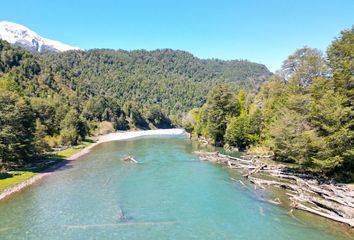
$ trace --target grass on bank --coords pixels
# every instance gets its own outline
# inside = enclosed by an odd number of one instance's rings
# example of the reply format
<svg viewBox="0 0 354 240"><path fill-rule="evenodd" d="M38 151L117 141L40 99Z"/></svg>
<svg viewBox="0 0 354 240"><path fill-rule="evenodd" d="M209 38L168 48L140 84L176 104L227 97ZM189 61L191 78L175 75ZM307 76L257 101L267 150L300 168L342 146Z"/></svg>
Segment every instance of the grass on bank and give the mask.
<svg viewBox="0 0 354 240"><path fill-rule="evenodd" d="M4 191L6 189L14 186L32 177L37 174L37 173L30 171L8 171L9 177L2 179L0 179L0 192Z"/></svg>
<svg viewBox="0 0 354 240"><path fill-rule="evenodd" d="M95 138L92 137L87 139L78 145L70 147L66 149L52 152L49 156L47 160L51 160L46 163L45 161L37 164L29 169L25 170L21 169L14 171L8 171L6 174L0 175L0 192L4 191L4 190L14 186L26 180L47 169L62 160L69 157L78 152L82 149L88 146L94 142Z"/></svg>
<svg viewBox="0 0 354 240"><path fill-rule="evenodd" d="M53 158L64 159L69 157L78 152L82 149L88 146L94 142L95 140L95 138L94 137L90 137L86 139L78 145L67 148L67 149L56 151L53 152L51 158Z"/></svg>

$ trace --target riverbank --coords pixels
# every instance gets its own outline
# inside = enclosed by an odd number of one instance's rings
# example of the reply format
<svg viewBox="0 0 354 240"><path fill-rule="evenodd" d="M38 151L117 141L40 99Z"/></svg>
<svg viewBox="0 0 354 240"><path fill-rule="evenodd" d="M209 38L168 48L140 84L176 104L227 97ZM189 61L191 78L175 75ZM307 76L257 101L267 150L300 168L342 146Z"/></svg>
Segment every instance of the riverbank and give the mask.
<svg viewBox="0 0 354 240"><path fill-rule="evenodd" d="M64 160L78 152L87 147L91 144L96 141L96 138L90 137L81 142L79 145L74 146L61 150L51 152L46 159L44 159L40 162L38 162L33 165L25 166L22 168L10 171L8 173L10 176L0 179L0 194L6 190L6 191L11 188L16 186L22 184L28 180L38 175L38 174L58 166L63 163Z"/></svg>
<svg viewBox="0 0 354 240"><path fill-rule="evenodd" d="M267 161L259 156L249 156L243 159L221 154L218 152L196 152L200 157L201 160L205 160L213 163L225 165L229 168L238 170L246 180L253 184L255 188L266 189L272 187L283 188L286 192L286 194L291 203L291 209L296 209L308 212L329 219L346 224L354 229L354 190L352 186L348 184L335 184L331 182L322 182L317 179L305 174L300 174L290 170L285 165L270 161L266 155ZM266 199L267 202L278 205L283 203L278 199ZM243 185L244 183L240 180Z"/></svg>
<svg viewBox="0 0 354 240"><path fill-rule="evenodd" d="M99 144L106 142L124 140L131 139L139 137L148 136L169 135L180 135L185 133L185 129L174 128L176 129L169 129L147 130L135 131L119 132L111 133L104 135L100 136L96 142L67 158L66 159L70 161L71 160L75 160L80 157L86 154L94 147Z"/></svg>
<svg viewBox="0 0 354 240"><path fill-rule="evenodd" d="M104 135L98 137L96 141L86 145L86 146L75 153L75 146L73 149L74 154L69 155L67 154L63 154L64 156L63 160L56 164L44 170L39 173L34 174L27 178L22 179L14 185L7 188L0 192L0 200L4 199L16 192L18 192L29 186L33 184L39 180L51 174L65 166L69 161L73 161L90 152L91 149L100 144L106 142L124 140L140 137L147 136L172 135L180 135L185 133L184 129L174 128L176 129L169 129L147 130L136 131L118 132L112 133Z"/></svg>

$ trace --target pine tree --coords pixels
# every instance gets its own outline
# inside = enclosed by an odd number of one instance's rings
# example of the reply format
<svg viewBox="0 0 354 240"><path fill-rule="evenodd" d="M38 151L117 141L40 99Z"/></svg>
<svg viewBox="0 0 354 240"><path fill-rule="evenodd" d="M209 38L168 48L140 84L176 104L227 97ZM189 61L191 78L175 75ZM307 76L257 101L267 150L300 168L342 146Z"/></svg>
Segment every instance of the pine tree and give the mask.
<svg viewBox="0 0 354 240"><path fill-rule="evenodd" d="M207 130L210 137L211 137L215 144L219 145L223 145L224 136L227 124L227 117L231 115L235 108L235 104L233 100L233 96L228 85L224 85L220 84L213 88L208 98L207 105Z"/></svg>

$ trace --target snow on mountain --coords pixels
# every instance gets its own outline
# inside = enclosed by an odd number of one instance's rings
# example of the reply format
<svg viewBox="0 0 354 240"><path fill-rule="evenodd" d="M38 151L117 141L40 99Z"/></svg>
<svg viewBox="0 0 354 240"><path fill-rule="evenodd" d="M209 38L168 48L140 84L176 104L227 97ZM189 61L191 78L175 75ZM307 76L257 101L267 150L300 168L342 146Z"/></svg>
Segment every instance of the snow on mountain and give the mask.
<svg viewBox="0 0 354 240"><path fill-rule="evenodd" d="M12 44L20 46L34 52L61 52L71 50L80 50L80 48L67 45L57 41L44 38L40 36L36 33L26 27L22 25L10 22L4 21L0 21L0 38Z"/></svg>

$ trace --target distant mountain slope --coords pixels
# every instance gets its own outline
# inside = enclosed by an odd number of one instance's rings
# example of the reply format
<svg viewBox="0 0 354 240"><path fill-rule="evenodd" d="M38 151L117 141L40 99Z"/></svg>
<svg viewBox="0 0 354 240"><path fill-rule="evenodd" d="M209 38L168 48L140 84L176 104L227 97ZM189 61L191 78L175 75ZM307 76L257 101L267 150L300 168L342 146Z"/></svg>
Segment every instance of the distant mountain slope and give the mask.
<svg viewBox="0 0 354 240"><path fill-rule="evenodd" d="M194 107L200 107L206 100L209 90L218 83L229 83L236 92L241 88L250 91L257 91L259 85L271 75L268 69L263 65L243 60L233 60L227 61L215 59L200 59L185 51L166 49L162 49L151 51L142 50L128 51L121 50L97 49L86 51L65 51L79 49L54 41L43 38L26 27L14 23L0 22L0 37L11 43L33 51L44 53L39 55L30 55L24 51L10 47L4 42L0 42L2 46L0 65L0 79L4 72L15 80L18 90L22 95L42 97L59 95L71 104L77 104L79 108L84 108L85 101L95 97L111 98L122 107L127 102L134 102L140 110L146 106L159 105L164 113L168 115L185 112Z"/></svg>
<svg viewBox="0 0 354 240"><path fill-rule="evenodd" d="M61 82L65 82L72 89L88 96L110 96L116 98L123 104L126 100L131 100L143 105L158 104L162 106L168 114L187 111L194 107L201 106L205 101L209 90L218 83L229 83L235 91L241 88L251 91L257 91L260 84L270 76L269 70L263 65L246 61L203 60L195 57L190 53L177 50L163 49L151 51L139 50L135 51L109 50L72 51L59 54L52 54L43 56L47 66L60 75Z"/></svg>
<svg viewBox="0 0 354 240"><path fill-rule="evenodd" d="M61 52L71 50L76 50L80 49L80 48L67 45L60 42L44 38L40 36L36 33L22 25L10 22L4 21L0 21L0 39L6 40L8 42L15 45L20 46L28 50L35 52Z"/></svg>
<svg viewBox="0 0 354 240"><path fill-rule="evenodd" d="M201 106L206 100L209 90L218 83L229 83L235 91L241 88L255 92L261 83L267 79L271 74L267 68L263 65L246 61L202 60L187 52L167 49L151 51L140 50L136 51L110 50L70 51L59 53L51 53L36 55L30 54L26 51L14 48L4 41L0 40L0 86L2 77L12 82L10 85L22 95L35 97L58 96L71 105L76 104L79 109L83 109L87 100L102 97L116 102L121 108L128 102L133 102L139 110L147 106L158 105L167 116L189 111L192 108Z"/></svg>

